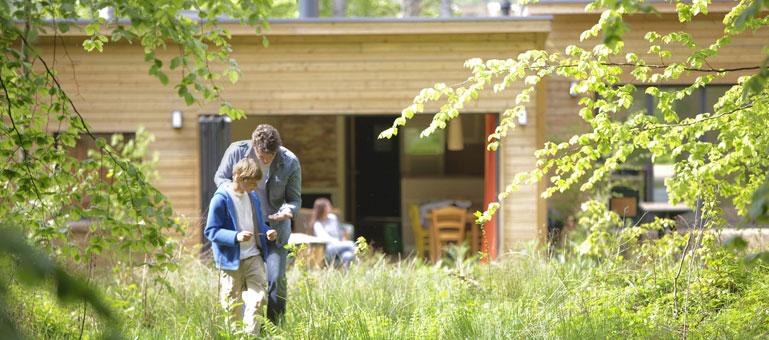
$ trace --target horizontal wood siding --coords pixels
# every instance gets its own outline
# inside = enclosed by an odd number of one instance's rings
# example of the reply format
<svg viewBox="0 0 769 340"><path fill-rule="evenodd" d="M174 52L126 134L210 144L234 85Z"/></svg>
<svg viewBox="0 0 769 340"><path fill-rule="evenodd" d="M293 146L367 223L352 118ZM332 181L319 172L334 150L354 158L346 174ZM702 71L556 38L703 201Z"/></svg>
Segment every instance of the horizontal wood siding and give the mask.
<svg viewBox="0 0 769 340"><path fill-rule="evenodd" d="M485 59L514 57L520 52L537 47L537 34L495 33L491 34L369 35L311 36L278 35L270 37L270 47L261 46L261 38L240 36L233 39L234 54L243 72L237 85L225 84L224 97L251 115L364 114L396 114L409 104L418 91L437 82L462 83L470 73L462 66L466 59L477 57ZM196 232L199 212L198 114L217 112L215 103L187 106L176 95L173 88L164 86L147 74L148 66L144 61L142 49L136 45L108 44L102 53L84 53L79 38L69 37L57 44L55 67L64 86L95 132L126 132L143 126L157 137L151 149L159 154L158 170L161 175L156 184L169 198L178 213L192 219ZM507 138L502 149L504 179L517 171L534 167L536 114L532 103L529 125L518 129ZM501 228L514 239L536 237L536 213L527 210L537 204L532 188L525 188L521 195L516 195L504 209L510 223ZM479 102L466 107L467 112L500 112L513 104L513 94L520 90L520 83L510 90L496 95L488 91ZM171 129L171 112L177 109L184 111L184 128ZM54 65L52 40L43 40L41 44L46 59ZM175 55L176 49L172 47L157 54L167 60ZM172 82L181 75L177 71L170 75Z"/></svg>
<svg viewBox="0 0 769 340"><path fill-rule="evenodd" d="M628 17L627 22L631 30L625 36L625 53L634 52L651 64L659 64L659 59L646 54L651 44L642 38L647 31L655 31L662 34L678 31L685 31L691 34L699 46L707 46L714 42L722 33L722 24L723 16L718 14L697 17L693 22L684 24L679 22L676 16L668 14L658 16L642 15ZM547 84L547 124L546 135L549 140L562 141L567 140L573 135L585 130L587 126L578 116L578 98L572 98L569 94L569 80L554 76ZM733 39L732 44L722 49L718 55L709 60L711 66L715 68L729 68L760 65L765 57L760 51L769 37L769 32L764 30L757 33L748 31ZM590 48L601 41L595 38L584 42L579 41L579 35L598 21L598 15L583 14L579 15L554 15L551 32L546 43L547 51L564 53L567 46L574 45ZM690 54L688 49L676 43L662 48L670 50L674 57ZM743 72L733 74L726 78L716 80L714 83L729 84L735 83L740 75L747 74ZM690 84L698 74L692 73L670 84ZM626 77L625 82L636 83L632 78ZM624 62L624 52L621 57L615 62ZM679 57L673 61L681 61ZM672 60L665 60L669 64ZM656 44L662 44L659 40Z"/></svg>
<svg viewBox="0 0 769 340"><path fill-rule="evenodd" d="M406 19L384 18L341 18L289 19L269 20L269 27L260 32L270 36L302 36L306 37L325 36L333 36L338 37L368 35L395 35L417 37L428 35L466 35L470 34L481 35L500 33L546 33L550 31L550 16L530 16L526 17L496 17L474 18L410 18ZM218 27L227 30L233 36L254 36L256 32L255 28L239 24L230 20L219 21ZM56 32L61 36L86 36L85 26L89 23L85 21L76 24L66 33ZM112 26L101 30L103 35L110 35ZM47 37L53 34L53 30L49 30L40 34Z"/></svg>

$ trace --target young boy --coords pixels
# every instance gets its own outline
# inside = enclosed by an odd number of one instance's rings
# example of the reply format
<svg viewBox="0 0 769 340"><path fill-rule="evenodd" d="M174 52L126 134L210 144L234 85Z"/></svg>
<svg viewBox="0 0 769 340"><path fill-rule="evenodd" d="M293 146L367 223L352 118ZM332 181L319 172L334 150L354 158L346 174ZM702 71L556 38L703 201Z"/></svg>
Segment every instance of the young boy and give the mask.
<svg viewBox="0 0 769 340"><path fill-rule="evenodd" d="M266 297L267 282L264 263L268 252L267 241L274 241L277 237L277 231L268 228L264 221L259 199L254 191L261 176L261 172L255 161L245 157L233 167L233 181L220 186L211 200L204 234L211 241L216 265L221 271L220 281L221 285L220 298L223 307L237 319L242 315L246 333L258 334L256 315ZM232 307L242 296L243 312L240 307Z"/></svg>

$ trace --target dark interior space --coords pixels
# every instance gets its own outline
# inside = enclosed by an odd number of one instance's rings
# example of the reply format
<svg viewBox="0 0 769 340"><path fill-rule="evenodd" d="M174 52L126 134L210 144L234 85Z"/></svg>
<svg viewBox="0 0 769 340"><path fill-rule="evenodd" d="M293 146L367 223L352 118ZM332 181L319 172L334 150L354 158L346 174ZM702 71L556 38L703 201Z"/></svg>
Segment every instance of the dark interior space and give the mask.
<svg viewBox="0 0 769 340"><path fill-rule="evenodd" d="M353 131L350 135L351 156L350 169L352 176L351 190L355 223L356 227L356 236L363 236L374 247L381 248L390 254L401 250L400 223L400 153L399 138L385 139L376 139L380 132L390 127L393 120L393 116L369 116L352 118L352 127Z"/></svg>

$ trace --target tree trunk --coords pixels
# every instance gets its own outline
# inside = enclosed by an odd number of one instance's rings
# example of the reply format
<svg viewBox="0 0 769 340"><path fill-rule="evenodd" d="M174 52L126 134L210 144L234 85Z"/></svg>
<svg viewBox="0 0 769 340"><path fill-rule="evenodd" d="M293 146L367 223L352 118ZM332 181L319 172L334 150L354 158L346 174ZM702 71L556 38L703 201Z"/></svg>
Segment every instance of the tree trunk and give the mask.
<svg viewBox="0 0 769 340"><path fill-rule="evenodd" d="M440 7L440 17L452 17L452 0L441 0Z"/></svg>
<svg viewBox="0 0 769 340"><path fill-rule="evenodd" d="M421 14L421 8L422 0L403 0L402 5L403 17L419 17Z"/></svg>
<svg viewBox="0 0 769 340"><path fill-rule="evenodd" d="M335 17L346 17L347 5L347 0L333 0L332 16Z"/></svg>

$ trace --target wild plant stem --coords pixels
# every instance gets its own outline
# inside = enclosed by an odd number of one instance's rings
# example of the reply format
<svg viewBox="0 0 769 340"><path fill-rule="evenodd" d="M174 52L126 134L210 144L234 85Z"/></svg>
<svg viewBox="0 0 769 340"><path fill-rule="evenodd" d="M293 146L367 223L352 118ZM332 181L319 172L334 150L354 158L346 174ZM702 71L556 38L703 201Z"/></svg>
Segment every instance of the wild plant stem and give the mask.
<svg viewBox="0 0 769 340"><path fill-rule="evenodd" d="M691 234L687 234L687 241L683 251L682 256L679 262L678 269L676 275L674 279L673 292L674 314L673 313L674 319L678 319L678 302L677 304L678 282L679 278L682 271L683 264L686 258L687 252L690 244Z"/></svg>

